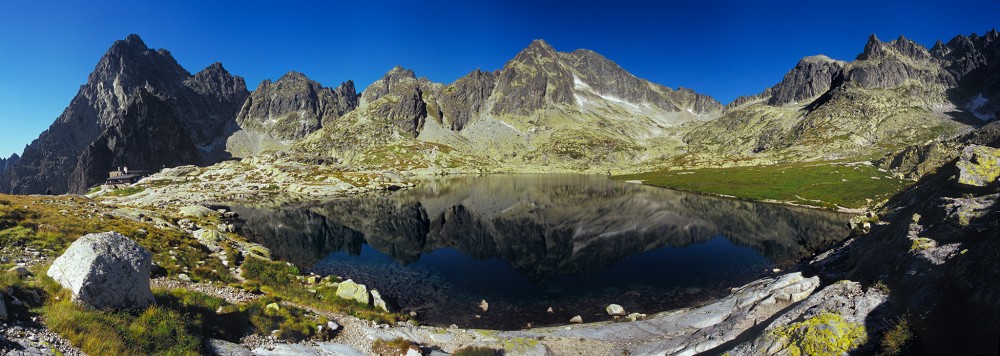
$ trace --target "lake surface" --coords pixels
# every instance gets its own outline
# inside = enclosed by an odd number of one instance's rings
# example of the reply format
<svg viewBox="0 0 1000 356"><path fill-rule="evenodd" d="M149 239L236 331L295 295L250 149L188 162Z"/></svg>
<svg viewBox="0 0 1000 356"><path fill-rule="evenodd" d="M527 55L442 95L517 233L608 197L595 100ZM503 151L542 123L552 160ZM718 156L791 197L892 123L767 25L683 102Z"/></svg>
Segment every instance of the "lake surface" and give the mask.
<svg viewBox="0 0 1000 356"><path fill-rule="evenodd" d="M611 303L621 304L627 312L651 313L706 303L728 294L729 289L770 274L771 268L792 268L802 259L833 246L848 235L847 216L830 212L704 196L616 181L599 176L557 175L513 175L503 176L442 178L419 183L416 188L380 195L335 200L314 206L267 210L232 207L244 219L243 232L272 251L273 256L296 264L305 271L341 276L378 289L394 311L417 312L419 322L433 325L507 329L567 323L575 314L587 321L608 320L604 307ZM477 305L481 299L489 302L489 312L483 312Z"/></svg>

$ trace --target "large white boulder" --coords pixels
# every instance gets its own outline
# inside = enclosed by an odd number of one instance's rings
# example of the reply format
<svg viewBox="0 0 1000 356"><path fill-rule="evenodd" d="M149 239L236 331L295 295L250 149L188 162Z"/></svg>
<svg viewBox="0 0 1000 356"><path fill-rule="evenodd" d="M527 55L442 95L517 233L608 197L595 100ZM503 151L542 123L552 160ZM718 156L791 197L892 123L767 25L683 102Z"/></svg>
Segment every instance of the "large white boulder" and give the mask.
<svg viewBox="0 0 1000 356"><path fill-rule="evenodd" d="M46 274L72 292L73 301L85 306L105 310L143 308L154 302L150 286L150 278L151 254L132 240L116 232L105 232L85 235L72 243L65 253L56 259Z"/></svg>

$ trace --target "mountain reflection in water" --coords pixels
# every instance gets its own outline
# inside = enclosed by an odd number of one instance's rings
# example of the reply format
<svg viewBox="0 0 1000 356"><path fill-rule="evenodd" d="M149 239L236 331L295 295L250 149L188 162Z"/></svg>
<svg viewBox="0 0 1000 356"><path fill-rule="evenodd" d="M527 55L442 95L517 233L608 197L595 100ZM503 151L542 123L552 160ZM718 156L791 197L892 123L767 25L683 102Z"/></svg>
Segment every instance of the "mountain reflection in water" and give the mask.
<svg viewBox="0 0 1000 356"><path fill-rule="evenodd" d="M784 267L840 241L848 234L845 215L815 210L710 197L615 181L599 176L557 175L515 175L503 176L446 178L423 182L415 188L390 194L336 200L314 206L268 210L233 207L245 220L243 231L270 250L274 256L318 272L334 274L376 287L395 308L418 311L422 322L441 325L506 328L563 323L577 313L589 321L607 318L602 308L610 303L622 304L630 312L653 312L701 303L724 295L727 289L765 275L772 266ZM490 312L484 313L474 305L482 298L490 302ZM557 313L544 312L551 305Z"/></svg>

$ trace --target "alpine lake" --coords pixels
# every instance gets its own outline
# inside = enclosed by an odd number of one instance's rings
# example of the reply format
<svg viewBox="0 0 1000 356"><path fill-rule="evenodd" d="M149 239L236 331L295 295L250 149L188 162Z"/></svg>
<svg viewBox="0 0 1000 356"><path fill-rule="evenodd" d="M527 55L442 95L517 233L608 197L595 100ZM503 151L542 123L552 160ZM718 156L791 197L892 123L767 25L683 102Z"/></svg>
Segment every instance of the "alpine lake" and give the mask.
<svg viewBox="0 0 1000 356"><path fill-rule="evenodd" d="M834 246L849 235L847 215L818 210L705 196L613 180L602 176L564 175L496 175L481 177L453 177L425 180L406 190L332 200L321 204L272 209L230 206L241 218L241 230L252 239L270 249L273 257L296 264L303 271L349 279L378 290L393 312L416 312L420 323L446 327L453 324L465 328L516 329L527 327L565 324L576 314L588 322L612 319L604 309L611 303L622 305L627 313L654 313L708 303L728 294L730 289L772 274L772 269L795 269L802 260ZM486 312L479 305L482 299L490 304Z"/></svg>

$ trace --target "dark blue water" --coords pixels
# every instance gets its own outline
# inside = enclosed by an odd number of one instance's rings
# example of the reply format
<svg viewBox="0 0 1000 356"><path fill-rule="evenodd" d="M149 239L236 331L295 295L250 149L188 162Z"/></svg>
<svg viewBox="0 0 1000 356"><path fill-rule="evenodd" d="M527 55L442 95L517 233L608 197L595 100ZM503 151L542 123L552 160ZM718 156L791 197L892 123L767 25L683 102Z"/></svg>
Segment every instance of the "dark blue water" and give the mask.
<svg viewBox="0 0 1000 356"><path fill-rule="evenodd" d="M619 182L592 176L495 176L431 181L410 190L383 195L339 200L314 206L274 210L234 209L247 219L242 230L280 257L311 271L349 278L379 290L394 310L417 313L420 322L437 325L456 324L465 327L515 328L565 323L576 314L588 321L609 319L603 308L612 302L624 306L627 312L651 313L709 302L725 295L729 289L769 274L773 267L787 268L847 236L846 217L826 212L702 196ZM490 302L489 311L483 312L478 306L480 299Z"/></svg>

